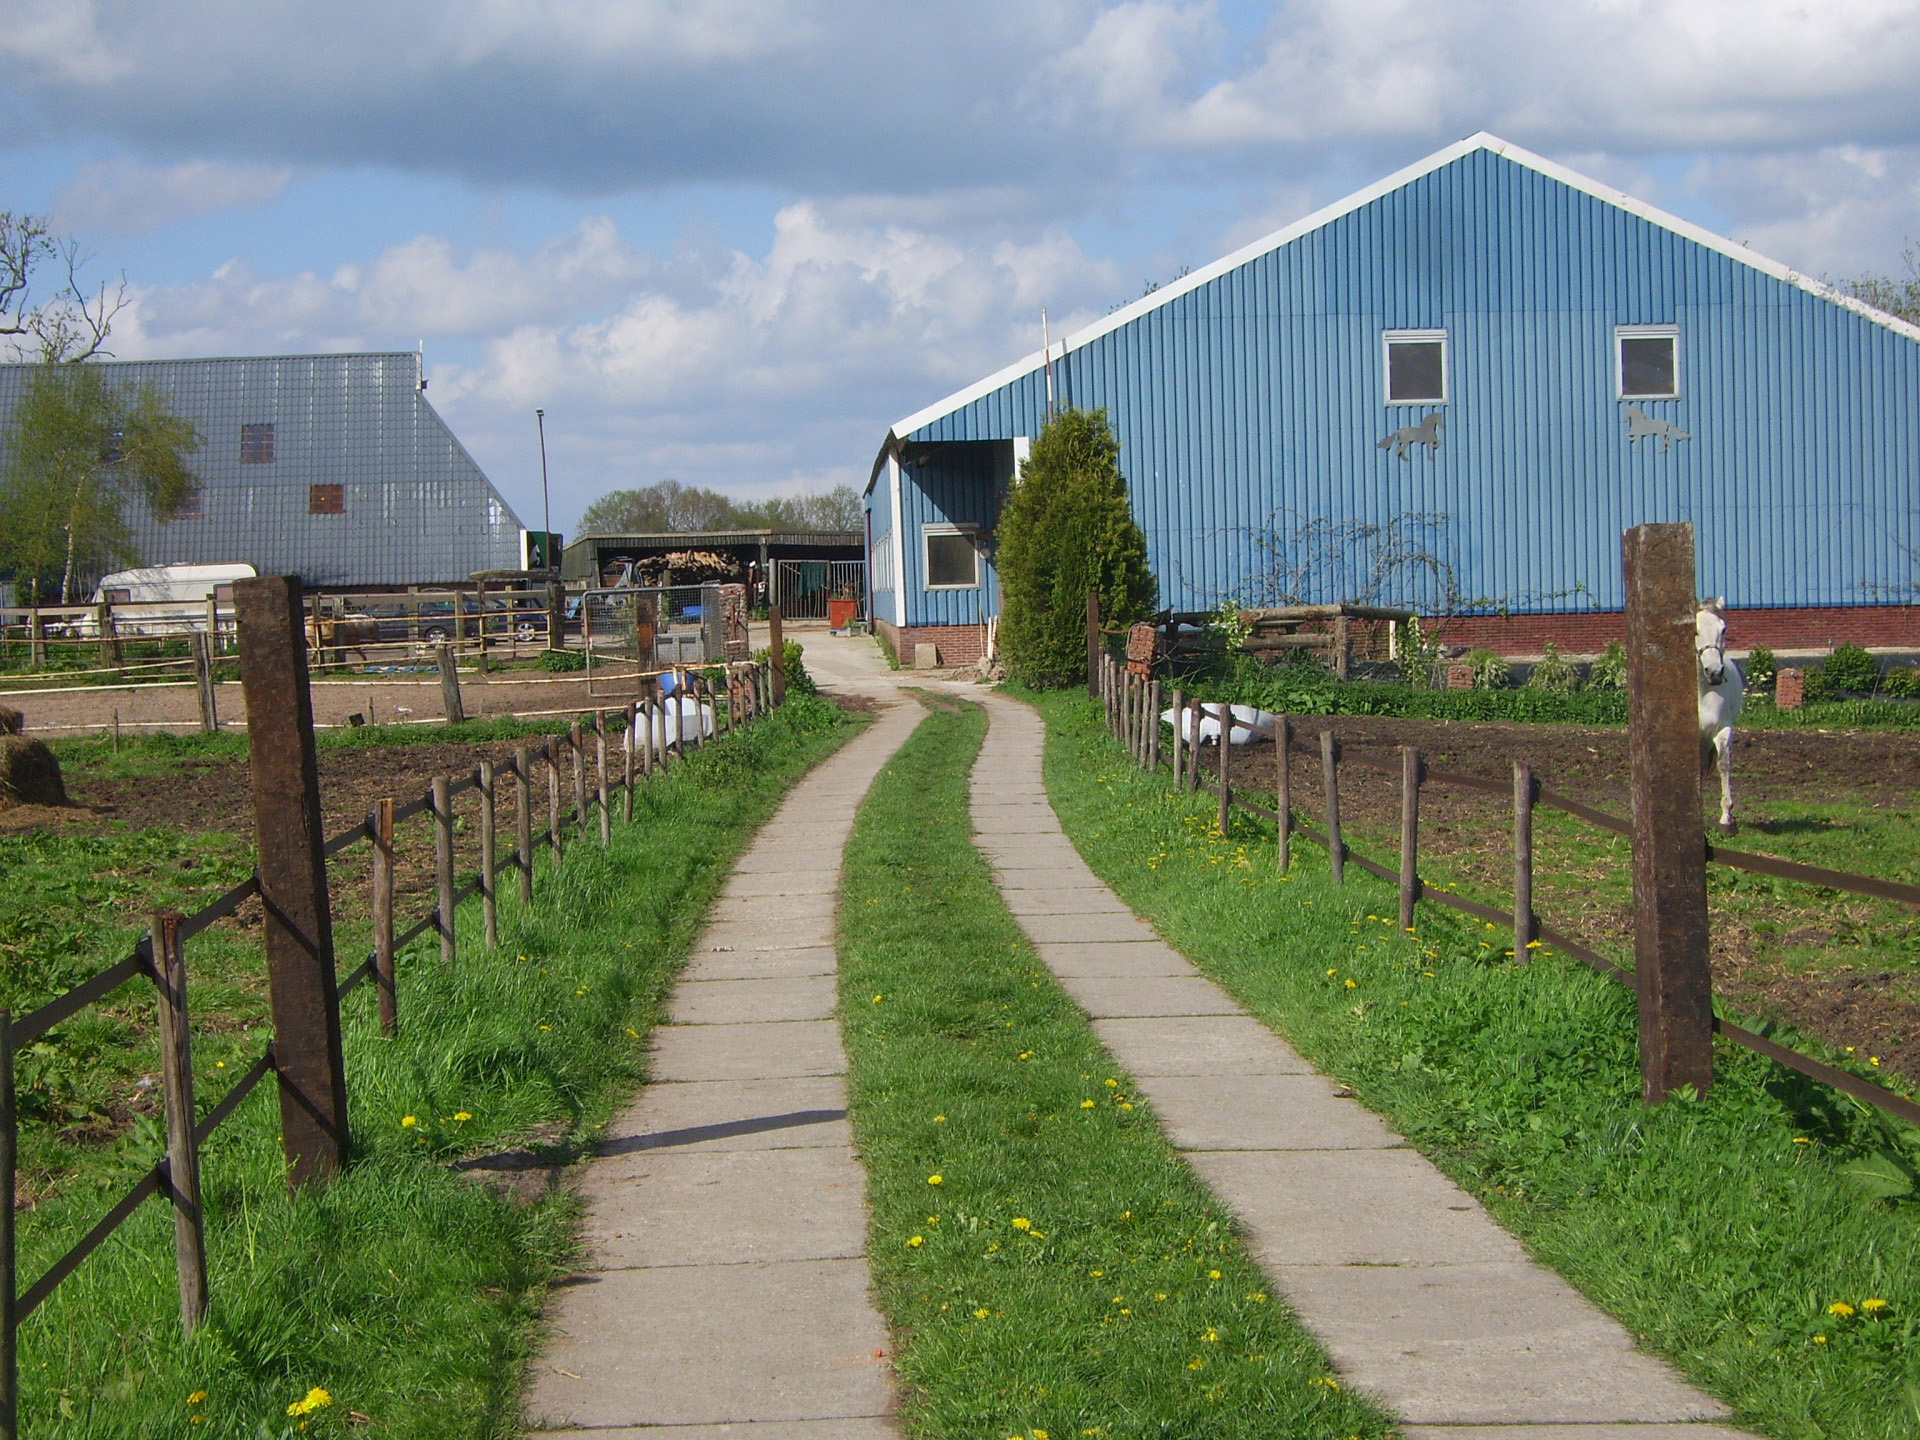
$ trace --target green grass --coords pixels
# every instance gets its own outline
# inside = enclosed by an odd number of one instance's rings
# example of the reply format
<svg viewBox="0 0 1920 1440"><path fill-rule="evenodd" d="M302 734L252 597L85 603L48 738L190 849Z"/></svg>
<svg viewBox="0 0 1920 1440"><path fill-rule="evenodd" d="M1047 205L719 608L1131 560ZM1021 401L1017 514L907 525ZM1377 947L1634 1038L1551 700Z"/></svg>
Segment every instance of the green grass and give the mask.
<svg viewBox="0 0 1920 1440"><path fill-rule="evenodd" d="M612 849L574 842L556 876L542 859L533 907L502 903L500 950L483 949L477 906L462 907L458 964L444 971L431 941L403 954L399 974L400 1036L386 1040L374 1024L371 986L343 1004L353 1159L334 1182L287 1200L271 1083L262 1087L211 1140L202 1158L210 1241L211 1318L191 1342L180 1336L167 1209L151 1202L62 1286L20 1332L24 1435L273 1437L297 1432L286 1407L320 1386L332 1401L307 1415L306 1435L364 1433L465 1439L516 1434L519 1375L545 1284L569 1255L572 1204L562 1191L517 1205L450 1163L522 1145L556 1162L583 1154L614 1105L640 1078L646 1030L731 860L801 772L844 740L850 727L823 702L797 699L767 720L691 757L639 791L634 826L616 825ZM28 1281L85 1229L158 1151L157 1124L145 1116L113 1142L91 1147L57 1194L19 1216L22 1278ZM221 986L247 987L243 972L220 978L201 940L189 946L200 1109L214 1102L263 1036L222 998ZM135 986L123 993L127 1019L152 1007ZM76 1023L49 1037L71 1045Z"/></svg>
<svg viewBox="0 0 1920 1440"><path fill-rule="evenodd" d="M1657 1352L1736 1407L1736 1419L1781 1440L1826 1436L1911 1437L1920 1427L1920 1206L1874 1203L1846 1175L1891 1139L1881 1124L1831 1093L1732 1047L1718 1046L1712 1095L1647 1109L1640 1103L1632 993L1551 953L1516 968L1506 932L1424 906L1412 935L1398 931L1394 890L1350 866L1345 887L1332 887L1319 851L1299 843L1291 878L1275 875L1272 830L1237 815L1227 836L1213 829L1214 799L1185 796L1131 766L1082 696L1046 695L1048 790L1067 830L1093 867L1174 944L1487 1203L1535 1256L1561 1271Z"/></svg>
<svg viewBox="0 0 1920 1440"><path fill-rule="evenodd" d="M841 1018L852 1067L850 1102L857 1142L868 1171L871 1256L878 1298L897 1335L897 1361L911 1433L921 1437L1243 1437L1254 1433L1310 1440L1383 1435L1386 1419L1335 1381L1325 1356L1286 1311L1236 1241L1229 1218L1167 1146L1131 1079L1106 1056L1081 1013L1037 959L972 845L966 804L968 772L985 727L977 707L937 710L880 774L848 845L841 901Z"/></svg>

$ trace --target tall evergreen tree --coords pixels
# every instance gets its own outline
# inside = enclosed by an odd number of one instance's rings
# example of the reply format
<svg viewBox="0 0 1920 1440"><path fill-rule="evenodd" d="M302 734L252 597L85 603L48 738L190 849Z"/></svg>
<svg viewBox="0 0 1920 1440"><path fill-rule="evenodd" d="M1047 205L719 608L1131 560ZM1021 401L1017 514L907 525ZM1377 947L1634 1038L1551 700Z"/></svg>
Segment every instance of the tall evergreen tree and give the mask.
<svg viewBox="0 0 1920 1440"><path fill-rule="evenodd" d="M1011 673L1037 687L1058 687L1084 680L1086 672L1085 604L1088 591L1097 593L1104 622L1125 623L1146 617L1154 608L1158 586L1149 568L1144 535L1133 518L1119 464L1119 448L1103 411L1067 410L1045 427L1020 470L999 523L996 562L1001 594L1000 641Z"/></svg>
<svg viewBox="0 0 1920 1440"><path fill-rule="evenodd" d="M38 367L26 386L0 450L6 466L0 474L0 568L12 573L25 596L39 597L53 590L58 603L70 603L78 577L141 559L128 526L127 509L138 500L164 522L192 495L198 483L185 458L200 446L193 423L176 415L149 389L122 394L107 383L97 366L49 363Z"/></svg>

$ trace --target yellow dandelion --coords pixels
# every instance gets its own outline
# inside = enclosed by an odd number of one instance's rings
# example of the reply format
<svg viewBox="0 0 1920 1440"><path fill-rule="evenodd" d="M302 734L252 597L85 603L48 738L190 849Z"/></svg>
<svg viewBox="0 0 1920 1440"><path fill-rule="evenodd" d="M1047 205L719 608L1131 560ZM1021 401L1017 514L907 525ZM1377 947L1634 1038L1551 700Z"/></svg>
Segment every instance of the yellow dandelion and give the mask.
<svg viewBox="0 0 1920 1440"><path fill-rule="evenodd" d="M924 1243L924 1237L917 1234L912 1236L905 1241L906 1248L920 1248Z"/></svg>
<svg viewBox="0 0 1920 1440"><path fill-rule="evenodd" d="M203 1389L197 1389L188 1396L186 1402L189 1405L196 1405L202 1403L207 1397L207 1392Z"/></svg>
<svg viewBox="0 0 1920 1440"><path fill-rule="evenodd" d="M1888 1308L1890 1304L1885 1299L1877 1297L1868 1297L1861 1302L1861 1310L1869 1314L1875 1314Z"/></svg>
<svg viewBox="0 0 1920 1440"><path fill-rule="evenodd" d="M1816 1334L1813 1338L1813 1343L1817 1345L1824 1345L1828 1343L1828 1337L1823 1334Z"/></svg>
<svg viewBox="0 0 1920 1440"><path fill-rule="evenodd" d="M1216 1268L1208 1271L1208 1276L1210 1280L1219 1281L1222 1277L1222 1272Z"/></svg>
<svg viewBox="0 0 1920 1440"><path fill-rule="evenodd" d="M943 1114L938 1114L933 1117L932 1123L939 1124L943 1124L947 1122L947 1117Z"/></svg>
<svg viewBox="0 0 1920 1440"><path fill-rule="evenodd" d="M1794 1136L1791 1142L1797 1145L1809 1145L1813 1143L1810 1137L1804 1136Z"/></svg>
<svg viewBox="0 0 1920 1440"><path fill-rule="evenodd" d="M289 1403L285 1412L290 1416L304 1416L331 1404L332 1398L324 1388L314 1386L302 1399Z"/></svg>
<svg viewBox="0 0 1920 1440"><path fill-rule="evenodd" d="M1086 1099L1081 1102L1080 1108L1085 1109L1091 1109L1096 1108L1096 1102L1091 1099Z"/></svg>
<svg viewBox="0 0 1920 1440"><path fill-rule="evenodd" d="M462 1110L455 1112L453 1119L457 1122L465 1122L469 1121L473 1118L470 1112Z"/></svg>
<svg viewBox="0 0 1920 1440"><path fill-rule="evenodd" d="M1205 1361L1199 1357L1195 1357L1187 1363L1187 1368L1191 1371L1197 1371L1204 1368Z"/></svg>
<svg viewBox="0 0 1920 1440"><path fill-rule="evenodd" d="M932 1186L938 1186L943 1183L943 1175L936 1173L928 1176L927 1183Z"/></svg>
<svg viewBox="0 0 1920 1440"><path fill-rule="evenodd" d="M1026 1231L1031 1229L1031 1221L1026 1217L1014 1217L1010 1222L1013 1228L1022 1231Z"/></svg>
<svg viewBox="0 0 1920 1440"><path fill-rule="evenodd" d="M1105 1079L1104 1084L1108 1087L1113 1088L1117 1088L1119 1082L1114 1078L1110 1077Z"/></svg>
<svg viewBox="0 0 1920 1440"><path fill-rule="evenodd" d="M876 1005L883 1002L884 996L881 994L876 993L872 998L871 1003Z"/></svg>
<svg viewBox="0 0 1920 1440"><path fill-rule="evenodd" d="M401 1128L411 1128L417 1125L417 1117L411 1114L402 1117L400 1122Z"/></svg>
<svg viewBox="0 0 1920 1440"><path fill-rule="evenodd" d="M1347 978L1344 982L1344 988L1351 989L1357 988L1357 981L1351 978Z"/></svg>
<svg viewBox="0 0 1920 1440"><path fill-rule="evenodd" d="M1855 1308L1850 1304L1844 1301L1835 1301L1827 1307L1826 1313L1839 1318L1849 1318L1856 1313Z"/></svg>
<svg viewBox="0 0 1920 1440"><path fill-rule="evenodd" d="M984 1319L989 1317L990 1311L985 1307L979 1307L973 1312L976 1319Z"/></svg>
<svg viewBox="0 0 1920 1440"><path fill-rule="evenodd" d="M1220 1339L1218 1332L1212 1327L1208 1327L1202 1337L1203 1341L1209 1343L1218 1343Z"/></svg>

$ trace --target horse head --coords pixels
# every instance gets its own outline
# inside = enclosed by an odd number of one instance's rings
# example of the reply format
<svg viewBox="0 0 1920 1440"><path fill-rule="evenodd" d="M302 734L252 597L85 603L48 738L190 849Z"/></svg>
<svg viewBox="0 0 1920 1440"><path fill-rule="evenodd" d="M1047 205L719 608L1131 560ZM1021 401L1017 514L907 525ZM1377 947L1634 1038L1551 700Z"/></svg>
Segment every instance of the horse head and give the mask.
<svg viewBox="0 0 1920 1440"><path fill-rule="evenodd" d="M1725 650L1726 622L1721 612L1725 597L1717 597L1712 600L1702 603L1696 612L1696 655L1704 684L1709 687L1718 686L1725 677L1727 662Z"/></svg>

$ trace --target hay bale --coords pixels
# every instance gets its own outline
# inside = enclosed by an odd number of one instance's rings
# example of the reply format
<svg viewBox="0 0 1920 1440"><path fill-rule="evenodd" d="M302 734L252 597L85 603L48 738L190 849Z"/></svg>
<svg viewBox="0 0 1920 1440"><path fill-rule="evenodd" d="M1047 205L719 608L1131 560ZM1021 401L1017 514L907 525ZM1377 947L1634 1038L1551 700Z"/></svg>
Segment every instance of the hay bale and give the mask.
<svg viewBox="0 0 1920 1440"><path fill-rule="evenodd" d="M17 734L0 734L0 810L26 805L69 806L58 760L42 740Z"/></svg>
<svg viewBox="0 0 1920 1440"><path fill-rule="evenodd" d="M0 734L20 734L24 732L24 716L20 710L4 705L0 705Z"/></svg>

